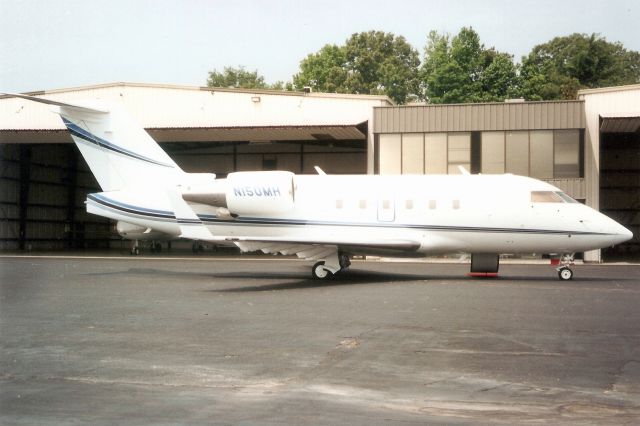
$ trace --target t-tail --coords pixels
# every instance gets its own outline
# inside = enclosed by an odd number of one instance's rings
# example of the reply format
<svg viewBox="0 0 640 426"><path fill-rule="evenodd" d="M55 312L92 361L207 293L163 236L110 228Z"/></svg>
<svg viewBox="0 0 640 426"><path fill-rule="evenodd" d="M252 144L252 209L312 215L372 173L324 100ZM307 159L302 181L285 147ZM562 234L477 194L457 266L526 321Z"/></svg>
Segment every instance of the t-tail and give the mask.
<svg viewBox="0 0 640 426"><path fill-rule="evenodd" d="M10 94L13 96L59 107L59 114L103 191L116 191L139 186L144 186L152 181L154 185L174 185L183 180L185 174L180 168L160 147L148 134L119 104L108 104L97 106L90 106L71 104L26 95Z"/></svg>

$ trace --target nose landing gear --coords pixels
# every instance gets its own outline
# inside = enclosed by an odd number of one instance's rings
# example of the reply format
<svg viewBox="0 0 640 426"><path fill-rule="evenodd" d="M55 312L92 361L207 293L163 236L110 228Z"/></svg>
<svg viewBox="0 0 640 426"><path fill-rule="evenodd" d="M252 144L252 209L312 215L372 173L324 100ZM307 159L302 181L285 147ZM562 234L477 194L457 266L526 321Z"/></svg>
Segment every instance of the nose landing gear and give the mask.
<svg viewBox="0 0 640 426"><path fill-rule="evenodd" d="M573 262L574 258L574 254L564 254L558 259L552 259L552 265L558 265L556 269L557 270L559 279L565 281L571 280L573 277L573 271L569 266L574 264Z"/></svg>
<svg viewBox="0 0 640 426"><path fill-rule="evenodd" d="M568 267L563 267L558 269L558 275L561 280L571 280L573 276L573 271Z"/></svg>

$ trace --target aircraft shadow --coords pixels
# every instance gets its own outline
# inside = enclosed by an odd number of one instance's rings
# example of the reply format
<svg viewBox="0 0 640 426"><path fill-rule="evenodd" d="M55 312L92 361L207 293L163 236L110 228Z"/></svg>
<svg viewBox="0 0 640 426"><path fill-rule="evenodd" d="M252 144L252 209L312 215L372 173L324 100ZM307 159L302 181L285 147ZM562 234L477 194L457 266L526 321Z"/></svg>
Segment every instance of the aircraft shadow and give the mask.
<svg viewBox="0 0 640 426"><path fill-rule="evenodd" d="M423 275L411 274L399 274L354 270L350 270L341 273L337 276L329 279L323 280L314 279L310 276L298 281L247 286L219 289L213 289L208 291L215 292L221 292L236 293L303 289L342 286L356 285L377 284L410 281L415 281L430 280L435 278ZM286 278L290 279L301 278L300 274L262 273L235 272L229 273L214 274L214 276L221 278L235 278L243 280L250 279L281 279ZM303 275L310 275L308 272Z"/></svg>
<svg viewBox="0 0 640 426"><path fill-rule="evenodd" d="M571 281L559 281L554 275L538 275L534 276L522 275L503 275L487 278L466 276L466 270L458 274L439 275L429 274L412 274L392 272L384 272L354 269L347 270L332 278L325 280L318 280L311 277L307 269L296 271L267 271L205 272L168 270L149 268L130 268L125 270L108 272L96 272L81 274L88 276L122 276L145 275L155 277L170 277L186 279L221 279L233 281L237 280L241 284L248 280L261 282L260 284L204 290L208 292L227 293L239 293L277 291L360 285L385 284L414 281L429 283L437 282L441 284L468 283L486 284L495 283L503 284L508 283L515 286L530 283L547 283L553 285L561 284L566 286L597 282L604 283L610 281L635 281L630 278L578 277ZM287 280L283 282L268 282L274 280Z"/></svg>

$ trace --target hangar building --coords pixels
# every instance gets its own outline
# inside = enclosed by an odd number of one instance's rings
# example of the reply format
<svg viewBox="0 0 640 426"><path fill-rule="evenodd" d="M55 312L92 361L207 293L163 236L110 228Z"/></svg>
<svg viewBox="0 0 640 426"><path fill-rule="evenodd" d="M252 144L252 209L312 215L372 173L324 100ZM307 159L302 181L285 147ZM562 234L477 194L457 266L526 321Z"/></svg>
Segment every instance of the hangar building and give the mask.
<svg viewBox="0 0 640 426"><path fill-rule="evenodd" d="M374 107L393 104L386 96L372 96L229 89L143 84L116 83L101 85L28 93L64 102L95 100L120 102L185 171L217 173L221 177L232 171L283 169L298 173L315 173L313 168L316 164L328 173L366 173L369 168L367 157L368 145L373 139L371 125ZM21 249L105 248L120 240L107 220L84 212L86 193L99 192L99 187L58 116L51 113L48 106L17 98L2 97L0 103L0 249Z"/></svg>
<svg viewBox="0 0 640 426"><path fill-rule="evenodd" d="M67 102L97 99L121 102L185 171L212 172L223 175L232 171L282 169L300 173L314 173L313 166L318 165L329 173L458 173L460 165L475 173L513 173L537 177L560 187L575 198L605 212L635 232L633 241L602 252L605 259L640 257L640 85L580 91L576 101L542 102L512 102L481 104L396 106L385 96L349 95L228 89L142 84L119 83L32 93ZM119 239L107 221L85 213L83 203L87 193L100 190L59 119L45 106L17 98L0 98L1 208L0 249L49 249L107 247ZM601 251L585 252L585 260L601 261Z"/></svg>

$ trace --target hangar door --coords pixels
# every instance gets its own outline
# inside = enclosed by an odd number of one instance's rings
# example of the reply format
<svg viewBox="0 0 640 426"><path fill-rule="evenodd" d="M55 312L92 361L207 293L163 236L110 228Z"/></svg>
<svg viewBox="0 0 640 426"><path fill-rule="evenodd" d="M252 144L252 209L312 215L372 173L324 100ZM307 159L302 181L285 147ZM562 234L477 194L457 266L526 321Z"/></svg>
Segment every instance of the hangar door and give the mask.
<svg viewBox="0 0 640 426"><path fill-rule="evenodd" d="M632 231L634 235L632 240L614 247L602 249L602 257L604 261L623 260L640 260L640 254L640 116L633 117L600 117L600 210Z"/></svg>

